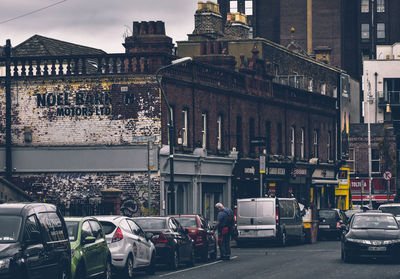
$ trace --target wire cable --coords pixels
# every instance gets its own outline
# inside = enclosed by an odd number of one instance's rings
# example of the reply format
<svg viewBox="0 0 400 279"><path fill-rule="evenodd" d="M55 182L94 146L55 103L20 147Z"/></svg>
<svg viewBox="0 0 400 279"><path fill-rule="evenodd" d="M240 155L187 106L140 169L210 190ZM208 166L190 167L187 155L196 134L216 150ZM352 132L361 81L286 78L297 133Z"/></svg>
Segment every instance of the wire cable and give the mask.
<svg viewBox="0 0 400 279"><path fill-rule="evenodd" d="M0 22L0 24L3 24L20 18L36 13L44 10L57 5L67 1L69 0L63 0L58 2L57 2L47 6L37 9L32 11L15 17L10 19L5 20Z"/></svg>

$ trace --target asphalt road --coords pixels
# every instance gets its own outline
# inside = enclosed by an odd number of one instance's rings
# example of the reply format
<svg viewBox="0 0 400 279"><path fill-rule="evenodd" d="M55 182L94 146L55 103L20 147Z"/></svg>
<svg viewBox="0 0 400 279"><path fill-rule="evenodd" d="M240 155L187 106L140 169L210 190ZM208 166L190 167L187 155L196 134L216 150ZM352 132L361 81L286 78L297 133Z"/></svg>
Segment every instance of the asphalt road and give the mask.
<svg viewBox="0 0 400 279"><path fill-rule="evenodd" d="M219 279L227 278L231 279L238 278L266 278L270 279L293 278L322 279L335 278L353 279L358 278L366 279L369 278L400 278L400 264L392 261L377 259L363 259L349 264L341 262L340 255L340 241L321 241L315 244L295 245L290 245L286 247L267 246L261 247L254 245L243 248L232 247L232 259L229 261L219 261L204 263L198 262L195 267L187 268L183 266L176 271L171 271L162 266L158 266L155 275L148 276L140 272L136 274L136 278L183 278L188 279L192 278Z"/></svg>

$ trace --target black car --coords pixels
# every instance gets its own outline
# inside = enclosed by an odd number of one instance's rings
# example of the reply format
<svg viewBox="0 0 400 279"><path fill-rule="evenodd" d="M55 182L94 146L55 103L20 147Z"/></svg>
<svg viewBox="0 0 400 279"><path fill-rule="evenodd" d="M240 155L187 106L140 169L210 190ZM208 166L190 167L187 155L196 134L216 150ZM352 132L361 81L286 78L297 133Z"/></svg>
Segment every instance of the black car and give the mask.
<svg viewBox="0 0 400 279"><path fill-rule="evenodd" d="M326 237L334 238L339 239L341 235L341 225L345 223L346 223L346 218L342 211L338 209L321 209L319 210L318 211L319 221L318 236L319 238Z"/></svg>
<svg viewBox="0 0 400 279"><path fill-rule="evenodd" d="M382 257L391 257L398 260L400 256L400 228L394 216L388 213L368 212L364 213L355 213L353 216L349 225L342 225L343 233L341 244L341 257L344 262L349 262L358 257L371 257L375 258Z"/></svg>
<svg viewBox="0 0 400 279"><path fill-rule="evenodd" d="M27 278L70 278L71 274L71 252L66 225L62 216L54 205L42 203L8 203L0 205L0 278L14 278L18 279Z"/></svg>
<svg viewBox="0 0 400 279"><path fill-rule="evenodd" d="M156 262L159 263L168 264L173 269L177 269L178 265L182 263L185 263L192 267L195 263L195 251L193 239L189 237L189 233L188 229L184 229L174 217L137 217L133 220L141 227L143 231L152 233L154 235L152 239L156 249Z"/></svg>

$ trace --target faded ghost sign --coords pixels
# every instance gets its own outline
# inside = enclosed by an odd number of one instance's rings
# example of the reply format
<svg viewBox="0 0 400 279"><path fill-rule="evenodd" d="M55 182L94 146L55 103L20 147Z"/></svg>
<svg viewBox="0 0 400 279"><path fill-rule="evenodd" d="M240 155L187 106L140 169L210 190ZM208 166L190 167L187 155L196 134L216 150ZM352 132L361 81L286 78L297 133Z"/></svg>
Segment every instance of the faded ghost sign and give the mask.
<svg viewBox="0 0 400 279"><path fill-rule="evenodd" d="M75 92L71 91L67 91L59 93L48 93L36 94L36 104L37 108L55 108L56 112L56 116L61 117L88 116L112 116L112 118L138 118L138 111L143 111L146 117L156 117L159 111L158 88L153 84L131 84L127 85L113 84L110 90L103 90L100 88L80 90Z"/></svg>

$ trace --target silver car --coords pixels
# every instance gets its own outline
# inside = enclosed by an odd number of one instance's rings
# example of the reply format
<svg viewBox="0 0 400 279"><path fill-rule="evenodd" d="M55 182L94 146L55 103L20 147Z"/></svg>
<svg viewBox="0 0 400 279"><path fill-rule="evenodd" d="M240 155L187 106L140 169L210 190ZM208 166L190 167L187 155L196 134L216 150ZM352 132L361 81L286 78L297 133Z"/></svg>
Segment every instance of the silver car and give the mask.
<svg viewBox="0 0 400 279"><path fill-rule="evenodd" d="M151 240L152 234L150 233L144 233L138 224L132 219L128 217L116 215L115 216L109 215L111 216L94 216L102 225L104 229L108 246L112 257L112 265L115 271L124 273L127 278L134 278L134 270L143 269L149 274L154 274L155 256L155 247Z"/></svg>

